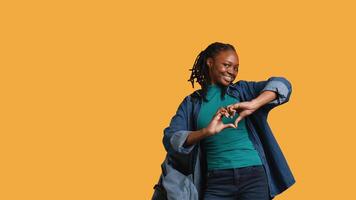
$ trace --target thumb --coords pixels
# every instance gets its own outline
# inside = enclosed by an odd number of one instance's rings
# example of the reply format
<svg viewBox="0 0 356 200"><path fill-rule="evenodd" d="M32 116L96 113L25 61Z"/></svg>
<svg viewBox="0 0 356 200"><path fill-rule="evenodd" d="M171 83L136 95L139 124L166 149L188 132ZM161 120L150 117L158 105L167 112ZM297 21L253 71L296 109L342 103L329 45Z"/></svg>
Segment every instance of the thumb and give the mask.
<svg viewBox="0 0 356 200"><path fill-rule="evenodd" d="M232 127L230 128L236 128L236 126L234 124L230 123L228 124L224 124L223 126L224 130L226 128Z"/></svg>
<svg viewBox="0 0 356 200"><path fill-rule="evenodd" d="M244 118L240 115L235 121L234 123L236 128L238 127L238 123Z"/></svg>
<svg viewBox="0 0 356 200"><path fill-rule="evenodd" d="M217 120L221 118L222 113L220 112L218 112L218 114L217 112L213 118L213 120Z"/></svg>

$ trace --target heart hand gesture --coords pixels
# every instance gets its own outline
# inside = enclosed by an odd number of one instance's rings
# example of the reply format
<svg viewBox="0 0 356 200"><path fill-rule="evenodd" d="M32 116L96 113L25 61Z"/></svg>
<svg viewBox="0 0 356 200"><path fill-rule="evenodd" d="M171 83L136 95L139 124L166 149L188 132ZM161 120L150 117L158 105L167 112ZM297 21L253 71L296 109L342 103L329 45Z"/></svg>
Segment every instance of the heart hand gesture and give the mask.
<svg viewBox="0 0 356 200"><path fill-rule="evenodd" d="M238 118L235 120L234 125L237 129L238 125L238 124L242 119L256 111L258 108L255 104L250 101L246 101L248 102L237 102L239 103L229 105L226 109L229 114L229 115L231 118L237 113L239 114Z"/></svg>
<svg viewBox="0 0 356 200"><path fill-rule="evenodd" d="M229 127L234 128L235 128L235 125L231 123L227 124L224 124L222 120L223 115L224 116L226 117L230 117L230 116L227 110L227 109L222 107L222 108L219 109L215 114L208 126L205 128L207 135L212 136L210 135L214 135L218 133L224 129Z"/></svg>

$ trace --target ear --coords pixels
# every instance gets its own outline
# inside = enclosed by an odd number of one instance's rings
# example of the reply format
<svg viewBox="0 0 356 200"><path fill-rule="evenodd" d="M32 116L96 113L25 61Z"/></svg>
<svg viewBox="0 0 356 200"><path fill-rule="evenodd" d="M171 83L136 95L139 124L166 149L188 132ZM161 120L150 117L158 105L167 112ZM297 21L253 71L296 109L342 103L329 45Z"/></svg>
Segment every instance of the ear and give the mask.
<svg viewBox="0 0 356 200"><path fill-rule="evenodd" d="M206 59L208 60L206 61L209 68L210 69L213 65L213 59L210 57Z"/></svg>

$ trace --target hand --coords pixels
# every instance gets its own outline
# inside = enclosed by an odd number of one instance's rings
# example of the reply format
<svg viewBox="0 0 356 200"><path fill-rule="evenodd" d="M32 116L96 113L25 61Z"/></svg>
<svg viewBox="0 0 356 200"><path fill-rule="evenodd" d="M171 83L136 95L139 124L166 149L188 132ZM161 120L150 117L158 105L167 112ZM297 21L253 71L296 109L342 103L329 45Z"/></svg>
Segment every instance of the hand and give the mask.
<svg viewBox="0 0 356 200"><path fill-rule="evenodd" d="M241 102L227 106L226 109L228 112L230 117L232 118L236 113L236 111L239 115L237 119L235 120L234 124L237 129L238 125L238 124L242 119L256 111L258 108L257 104L255 102L251 101L247 101L245 102Z"/></svg>
<svg viewBox="0 0 356 200"><path fill-rule="evenodd" d="M209 124L205 129L207 135L209 136L214 135L218 133L224 129L229 127L236 128L234 124L230 123L229 124L225 124L222 122L222 118L223 116L227 117L231 117L230 116L227 110L227 109L222 107L218 110Z"/></svg>

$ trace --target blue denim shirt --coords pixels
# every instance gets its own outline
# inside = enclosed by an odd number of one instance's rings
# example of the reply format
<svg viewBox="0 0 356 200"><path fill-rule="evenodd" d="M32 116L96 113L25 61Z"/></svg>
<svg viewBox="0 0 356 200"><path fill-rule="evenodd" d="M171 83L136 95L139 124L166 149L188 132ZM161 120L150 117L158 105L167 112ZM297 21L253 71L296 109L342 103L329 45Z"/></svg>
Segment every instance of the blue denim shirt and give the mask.
<svg viewBox="0 0 356 200"><path fill-rule="evenodd" d="M183 146L189 133L196 130L197 124L197 118L202 101L202 90L200 89L185 97L179 106L177 111L171 120L169 126L164 129L163 143L167 154L166 158L162 165L163 172L159 181L167 191L168 199L202 199L207 165L203 146L199 142L193 145L186 147ZM267 175L271 199L285 190L296 182L284 156L267 122L267 117L270 110L277 106L288 102L292 91L291 83L285 77L271 77L267 80L261 81L247 81L241 80L233 84L229 85L226 91L228 95L240 98L241 102L245 101L249 101L255 98L264 91L273 91L277 93L277 98L261 107L252 114L245 118L250 138L253 144L258 152ZM182 196L177 197L178 193ZM186 194L184 197L180 194Z"/></svg>

